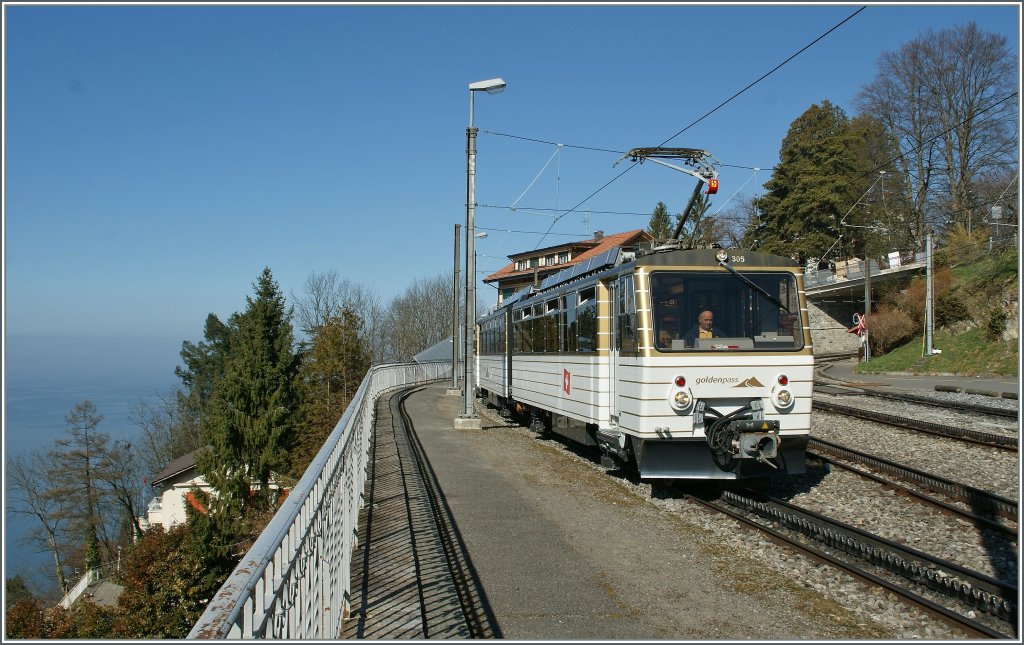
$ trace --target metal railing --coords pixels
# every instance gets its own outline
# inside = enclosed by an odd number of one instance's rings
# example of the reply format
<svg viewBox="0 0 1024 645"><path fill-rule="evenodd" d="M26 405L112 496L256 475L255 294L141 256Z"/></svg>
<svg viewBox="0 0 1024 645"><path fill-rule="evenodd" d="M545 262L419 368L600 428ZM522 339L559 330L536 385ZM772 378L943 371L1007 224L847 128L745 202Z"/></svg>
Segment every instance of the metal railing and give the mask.
<svg viewBox="0 0 1024 645"><path fill-rule="evenodd" d="M839 271L828 269L805 269L804 284L806 289L812 289L849 281L863 279L865 275L863 261L859 261ZM870 260L870 272L872 276L881 276L890 273L922 269L925 265L925 256L924 251L902 256L900 264L892 265L886 262Z"/></svg>
<svg viewBox="0 0 1024 645"><path fill-rule="evenodd" d="M401 387L451 378L451 361L444 362L379 365L371 367L336 427L274 517L214 597L187 638L254 639L337 639L350 606L350 570L352 554L358 535L358 514L362 505L375 402L383 393Z"/></svg>

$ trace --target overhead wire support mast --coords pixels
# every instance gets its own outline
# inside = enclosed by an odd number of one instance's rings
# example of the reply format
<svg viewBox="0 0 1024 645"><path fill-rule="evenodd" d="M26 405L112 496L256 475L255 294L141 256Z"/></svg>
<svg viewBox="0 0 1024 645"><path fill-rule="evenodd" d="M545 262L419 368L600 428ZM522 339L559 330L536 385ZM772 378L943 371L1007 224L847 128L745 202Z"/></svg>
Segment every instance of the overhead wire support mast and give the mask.
<svg viewBox="0 0 1024 645"><path fill-rule="evenodd" d="M690 199L679 220L672 236L672 240L678 240L704 185L708 185L707 194L716 194L718 187L718 171L715 165L720 165L720 161L708 152L704 150L691 148L675 148L654 147L650 148L634 148L613 164L613 167L627 157L635 162L649 160L653 162L693 176L698 180ZM680 166L662 161L658 158L682 159L686 167Z"/></svg>

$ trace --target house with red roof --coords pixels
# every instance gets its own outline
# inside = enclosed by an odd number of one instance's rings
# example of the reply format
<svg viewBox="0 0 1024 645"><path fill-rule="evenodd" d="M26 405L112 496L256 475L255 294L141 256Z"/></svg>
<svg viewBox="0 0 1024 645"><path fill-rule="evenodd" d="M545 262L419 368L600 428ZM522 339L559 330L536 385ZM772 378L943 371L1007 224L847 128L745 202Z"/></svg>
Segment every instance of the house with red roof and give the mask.
<svg viewBox="0 0 1024 645"><path fill-rule="evenodd" d="M643 229L637 229L605 236L602 231L595 231L593 238L565 243L515 254L508 256L511 263L487 277L482 281L498 288L498 305L507 297L530 285L538 285L547 277L564 269L617 247L627 250L635 250L642 244L650 244L654 241L652 236Z"/></svg>

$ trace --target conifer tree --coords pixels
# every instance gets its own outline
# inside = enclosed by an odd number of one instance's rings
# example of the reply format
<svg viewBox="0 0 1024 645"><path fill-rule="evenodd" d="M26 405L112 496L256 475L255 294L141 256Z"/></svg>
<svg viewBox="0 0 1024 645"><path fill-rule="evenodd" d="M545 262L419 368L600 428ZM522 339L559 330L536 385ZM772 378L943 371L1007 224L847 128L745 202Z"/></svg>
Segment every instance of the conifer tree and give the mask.
<svg viewBox="0 0 1024 645"><path fill-rule="evenodd" d="M852 125L842 109L826 100L819 105L813 105L792 123L780 149L780 162L764 186L768 192L755 201L762 217L756 228L747 231L745 241L749 248L756 237L758 250L805 260L810 257L820 258L845 235L850 253L862 253L871 235L864 229L858 234L844 224L853 224L857 219L843 220L860 201L878 178L877 172L892 149L886 147L879 128L864 120ZM899 200L894 192L891 196L894 204ZM854 214L855 218L863 219L863 214Z"/></svg>
<svg viewBox="0 0 1024 645"><path fill-rule="evenodd" d="M647 230L657 242L663 242L669 239L673 231L673 228L667 206L659 200L651 216Z"/></svg>
<svg viewBox="0 0 1024 645"><path fill-rule="evenodd" d="M197 467L217 494L211 499L210 518L221 541L217 547L232 547L231 541L244 530L239 522L251 507L265 508L270 500L268 486L272 472L283 472L288 462L288 452L294 440L293 417L296 405L295 382L299 359L293 348L292 316L269 268L265 268L254 286L255 297L247 297L247 310L231 319L234 327L229 348L224 358L224 373L214 383L202 419L203 435L208 445L198 454Z"/></svg>

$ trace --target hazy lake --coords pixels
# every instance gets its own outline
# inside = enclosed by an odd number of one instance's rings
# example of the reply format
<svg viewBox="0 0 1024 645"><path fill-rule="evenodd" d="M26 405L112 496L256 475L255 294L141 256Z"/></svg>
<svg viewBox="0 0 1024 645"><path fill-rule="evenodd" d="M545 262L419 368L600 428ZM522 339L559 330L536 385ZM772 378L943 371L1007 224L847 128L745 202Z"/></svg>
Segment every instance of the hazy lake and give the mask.
<svg viewBox="0 0 1024 645"><path fill-rule="evenodd" d="M5 464L10 457L37 446L48 448L66 431L65 417L77 403L89 398L104 418L97 429L115 439L130 439L140 432L129 420L129 411L144 399L155 401L158 394L166 394L178 383L173 370L180 362L181 343L186 338L58 338L9 336L5 338L3 426ZM10 512L5 494L5 520L3 534L5 579L18 574L47 587L54 587L51 561L46 553L37 553L20 543L31 518Z"/></svg>

